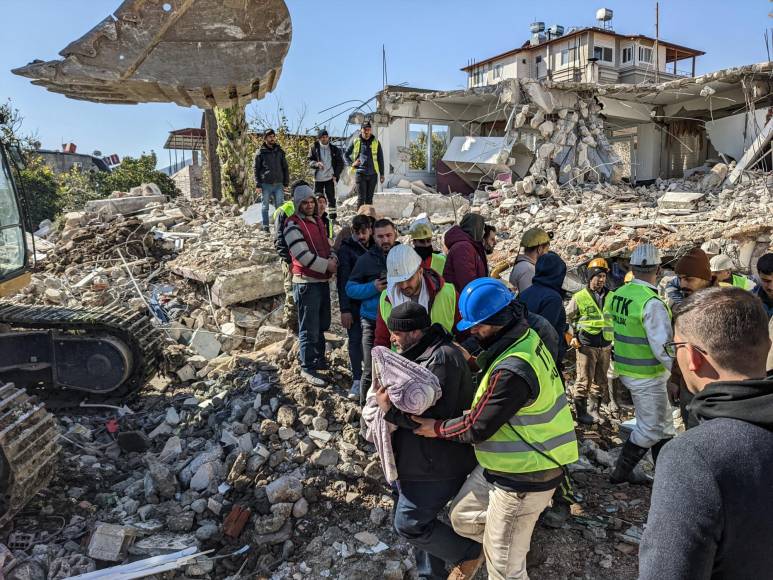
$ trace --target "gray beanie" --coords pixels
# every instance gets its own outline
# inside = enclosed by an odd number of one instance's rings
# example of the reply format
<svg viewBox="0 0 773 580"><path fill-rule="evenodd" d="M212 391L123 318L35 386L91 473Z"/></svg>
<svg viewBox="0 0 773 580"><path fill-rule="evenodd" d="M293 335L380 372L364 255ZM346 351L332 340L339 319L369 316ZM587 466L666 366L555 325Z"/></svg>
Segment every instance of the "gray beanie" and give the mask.
<svg viewBox="0 0 773 580"><path fill-rule="evenodd" d="M293 201L295 209L297 210L302 202L306 199L310 197L314 197L314 190L307 184L301 184L296 186L293 192Z"/></svg>

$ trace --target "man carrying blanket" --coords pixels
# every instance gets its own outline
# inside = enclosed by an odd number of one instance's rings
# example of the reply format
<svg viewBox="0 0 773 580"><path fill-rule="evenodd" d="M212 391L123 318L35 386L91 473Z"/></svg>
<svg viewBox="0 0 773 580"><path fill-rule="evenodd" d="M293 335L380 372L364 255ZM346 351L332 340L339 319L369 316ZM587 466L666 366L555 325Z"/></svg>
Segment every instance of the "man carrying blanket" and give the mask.
<svg viewBox="0 0 773 580"><path fill-rule="evenodd" d="M437 516L460 489L467 476L477 464L471 446L440 439L426 439L412 433L419 425L410 419L411 415L443 420L458 416L471 407L474 390L470 371L461 351L440 324L432 324L426 309L417 303L408 301L392 309L387 321L392 343L397 349L399 356L382 347L373 350L374 369L378 378L368 396L368 401L363 413L368 424L369 440L374 441L385 436L373 416L376 405L386 422L394 427L390 437L396 470L398 498L395 509L394 525L397 532L415 547L418 577L424 579L443 579L447 577L446 565L456 566L462 562L476 559L481 553L481 544L457 535L450 526L438 520ZM433 374L437 381L420 381L416 366ZM430 405L415 414L408 409L417 404ZM439 385L440 397L434 397L434 384ZM390 467L385 467L385 474L390 478ZM382 454L382 466L389 461ZM380 453L383 446L377 443Z"/></svg>

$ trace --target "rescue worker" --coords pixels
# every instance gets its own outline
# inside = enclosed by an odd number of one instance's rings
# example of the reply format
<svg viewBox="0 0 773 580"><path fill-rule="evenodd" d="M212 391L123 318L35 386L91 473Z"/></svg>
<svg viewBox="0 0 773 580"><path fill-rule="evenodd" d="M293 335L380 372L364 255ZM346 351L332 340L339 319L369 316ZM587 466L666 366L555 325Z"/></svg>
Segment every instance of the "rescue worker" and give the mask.
<svg viewBox="0 0 773 580"><path fill-rule="evenodd" d="M718 283L723 283L752 292L756 289L756 285L754 281L742 275L733 273L734 267L732 259L725 255L721 254L710 258L710 269L712 274Z"/></svg>
<svg viewBox="0 0 773 580"><path fill-rule="evenodd" d="M423 268L432 270L440 276L443 276L446 262L446 256L440 252L436 252L433 247L433 232L430 224L423 221L418 221L411 226L410 233L414 249L421 259Z"/></svg>
<svg viewBox="0 0 773 580"><path fill-rule="evenodd" d="M510 283L520 294L532 285L532 280L535 274L536 264L539 258L548 252L550 247L551 236L544 230L540 228L533 228L524 232L519 246L523 248L523 252L516 257L515 264L509 278Z"/></svg>
<svg viewBox="0 0 773 580"><path fill-rule="evenodd" d="M576 350L576 362L577 374L574 397L577 420L581 423L588 425L599 422L598 410L603 393L610 391L607 376L609 370L611 357L611 343L613 336L609 315L604 312L605 302L609 293L606 284L609 267L605 259L598 258L589 262L587 271L588 285L574 295L567 306L567 319L575 331L571 346Z"/></svg>
<svg viewBox="0 0 773 580"><path fill-rule="evenodd" d="M298 322L297 311L293 296L293 285L292 260L289 249L284 236L284 231L287 219L295 214L295 203L291 200L286 202L274 211L273 220L275 225L274 238L274 245L281 260L283 275L283 284L285 295L285 303L283 308L284 324L292 333L297 334L298 330ZM292 185L293 191L301 182L297 182Z"/></svg>
<svg viewBox="0 0 773 580"><path fill-rule="evenodd" d="M634 469L650 448L655 462L661 449L675 434L672 415L666 387L673 361L664 350L664 345L673 339L670 310L657 294L656 284L661 262L659 251L653 244L639 244L629 260L635 279L615 291L607 301L606 308L612 319L614 331L613 353L615 369L623 384L630 392L634 403L636 423L622 450L610 480L614 484L626 482L640 484L652 482L650 477Z"/></svg>
<svg viewBox="0 0 773 580"><path fill-rule="evenodd" d="M351 171L356 174L356 184L358 195L358 208L365 204L372 204L375 191L379 182L383 184L385 166L383 152L381 145L372 132L372 126L370 122L366 122L362 125L360 136L355 139L346 152L346 162L351 165Z"/></svg>
<svg viewBox="0 0 773 580"><path fill-rule="evenodd" d="M468 478L451 506L450 519L457 534L482 542L489 579L527 579L526 556L529 550L532 532L539 516L548 505L555 490L564 480L564 467L578 460L578 448L573 419L555 361L537 332L530 328L524 309L502 281L482 277L464 288L459 301L462 320L457 326L459 331L469 330L484 346L485 352L478 356L477 364L481 369L477 389L470 412L456 418L442 421L417 417L411 418L421 425L415 432L420 435L473 444L479 464ZM469 561L459 565L462 573L454 578L473 578L478 561Z"/></svg>
<svg viewBox="0 0 773 580"><path fill-rule="evenodd" d="M405 302L414 302L420 304L429 312L432 323L441 325L447 334L453 334L455 324L458 320L457 311L457 295L453 285L447 283L433 270L423 269L421 258L414 249L407 245L395 245L387 255L387 288L381 292L373 346L390 347L390 332L386 323L393 308Z"/></svg>

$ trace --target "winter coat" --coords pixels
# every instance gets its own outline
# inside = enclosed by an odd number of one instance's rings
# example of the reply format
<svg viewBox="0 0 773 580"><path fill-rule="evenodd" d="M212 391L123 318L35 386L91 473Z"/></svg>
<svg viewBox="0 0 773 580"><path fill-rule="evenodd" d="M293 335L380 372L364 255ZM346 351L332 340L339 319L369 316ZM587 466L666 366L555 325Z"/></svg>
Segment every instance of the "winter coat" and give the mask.
<svg viewBox="0 0 773 580"><path fill-rule="evenodd" d="M567 271L566 265L558 255L551 251L539 258L537 262L532 286L519 295L519 300L528 307L529 312L540 315L548 321L557 332L559 339L559 364L563 359L567 348L564 336L568 326L565 307L563 301L564 294L562 287Z"/></svg>
<svg viewBox="0 0 773 580"><path fill-rule="evenodd" d="M361 140L360 151L360 158L363 159L363 163L355 169L357 174L374 175L378 174L373 163L372 144L374 139L376 139L375 135L371 135L370 139L366 141L359 135L349 146L346 153L346 161L350 166L357 160L353 158L354 150L354 146L356 139ZM385 166L382 146L379 141L377 152L377 162L381 175L386 175Z"/></svg>
<svg viewBox="0 0 773 580"><path fill-rule="evenodd" d="M407 416L393 406L386 414L385 419L398 427L392 437L392 445L396 456L398 473L400 481L436 481L454 479L466 476L472 471L477 463L472 446L436 438L427 438L415 435L412 430L419 426ZM444 420L460 416L471 407L475 390L468 365L460 349L454 345L450 336L446 334L441 325L432 326L420 342L400 355L425 367L438 377L443 393L438 402L424 413L422 417Z"/></svg>
<svg viewBox="0 0 773 580"><path fill-rule="evenodd" d="M338 253L339 266L338 267L336 284L337 284L340 311L343 313L350 313L359 319L360 309L360 302L350 298L346 291L346 287L356 263L359 257L366 253L368 249L356 240L351 235L342 240Z"/></svg>
<svg viewBox="0 0 773 580"><path fill-rule="evenodd" d="M378 245L374 244L369 251L358 259L346 285L346 292L349 298L361 302L360 312L361 317L375 323L377 318L380 294L374 283L379 277L387 277L386 256Z"/></svg>
<svg viewBox="0 0 773 580"><path fill-rule="evenodd" d="M453 226L446 232L444 240L445 245L448 250L443 279L455 286L459 294L468 283L476 279L488 276L488 267L486 254L482 242L474 241L470 235L457 226Z"/></svg>
<svg viewBox="0 0 773 580"><path fill-rule="evenodd" d="M761 300L763 306L767 313L769 318L773 318L773 298L770 298L762 287L762 286L758 284L753 293Z"/></svg>
<svg viewBox="0 0 773 580"><path fill-rule="evenodd" d="M338 147L330 143L329 145L331 153L333 174L336 180L339 178L345 166L342 152ZM308 157L308 161L311 163L317 163L321 161L321 157L320 150L321 146L318 140L311 146Z"/></svg>
<svg viewBox="0 0 773 580"><path fill-rule="evenodd" d="M424 283L426 285L429 296L429 307L430 313L436 297L446 283L436 272L424 269ZM377 314L377 319L374 346L379 346L390 347L391 342L390 337L390 332L379 308ZM454 329L461 318L457 306L454 319ZM388 297L386 302L390 302Z"/></svg>
<svg viewBox="0 0 773 580"><path fill-rule="evenodd" d="M640 580L769 578L773 569L773 551L769 548L773 533L773 380L736 381L711 383L693 399L690 411L698 416L699 425L668 443L661 451L657 465L649 515L640 550Z"/></svg>
<svg viewBox="0 0 773 580"><path fill-rule="evenodd" d="M255 156L254 167L255 182L259 187L263 184L276 184L281 183L285 187L289 187L289 168L284 151L279 144L269 147L265 142Z"/></svg>
<svg viewBox="0 0 773 580"><path fill-rule="evenodd" d="M286 219L284 235L292 260L293 283L326 282L332 277L328 271L331 258L335 256L322 221L319 217L302 218L298 213Z"/></svg>

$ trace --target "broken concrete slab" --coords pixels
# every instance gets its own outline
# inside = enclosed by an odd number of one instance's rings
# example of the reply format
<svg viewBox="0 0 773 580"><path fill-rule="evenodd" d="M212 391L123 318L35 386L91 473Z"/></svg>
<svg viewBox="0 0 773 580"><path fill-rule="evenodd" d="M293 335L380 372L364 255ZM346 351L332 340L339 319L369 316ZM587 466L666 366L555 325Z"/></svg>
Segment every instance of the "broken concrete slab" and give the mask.
<svg viewBox="0 0 773 580"><path fill-rule="evenodd" d="M284 276L279 262L277 261L272 264L247 267L222 273L216 277L211 290L213 303L222 307L273 297L284 293Z"/></svg>
<svg viewBox="0 0 773 580"><path fill-rule="evenodd" d="M105 213L109 215L124 215L138 212L144 209L149 205L154 204L162 204L167 201L167 197L163 195L158 196L139 196L93 200L86 203L85 208L86 212L99 213Z"/></svg>
<svg viewBox="0 0 773 580"><path fill-rule="evenodd" d="M701 192L690 192L672 191L667 193L658 200L658 206L663 214L671 211L675 211L679 212L686 211L690 212L695 210L698 202L704 198L705 194Z"/></svg>
<svg viewBox="0 0 773 580"><path fill-rule="evenodd" d="M189 346L192 351L208 360L214 359L220 353L222 346L213 333L203 329L197 329L194 333Z"/></svg>

